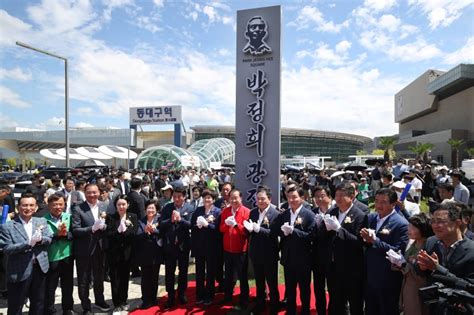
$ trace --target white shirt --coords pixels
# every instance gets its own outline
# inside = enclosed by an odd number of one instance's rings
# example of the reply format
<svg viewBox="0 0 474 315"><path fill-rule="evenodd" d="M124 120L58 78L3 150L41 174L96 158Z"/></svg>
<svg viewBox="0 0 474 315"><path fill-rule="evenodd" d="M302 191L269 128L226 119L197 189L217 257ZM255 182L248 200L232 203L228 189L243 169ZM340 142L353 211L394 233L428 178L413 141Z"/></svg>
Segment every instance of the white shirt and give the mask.
<svg viewBox="0 0 474 315"><path fill-rule="evenodd" d="M376 231L377 233L387 218L391 216L392 214L396 212L394 208L392 211L392 212L383 218L380 218L378 214L377 216L377 220Z"/></svg>
<svg viewBox="0 0 474 315"><path fill-rule="evenodd" d="M95 220L98 220L99 218L99 211L98 202L94 205L93 205L86 201L90 208L92 213Z"/></svg>
<svg viewBox="0 0 474 315"><path fill-rule="evenodd" d="M339 209L339 213L338 220L339 222L342 226L342 223L349 212L352 209L353 205L352 203L351 205L345 212L341 212Z"/></svg>
<svg viewBox="0 0 474 315"><path fill-rule="evenodd" d="M33 228L32 219L31 217L28 223L26 223L20 216L20 220L22 223L23 227L25 230L28 237L28 241L30 242L33 234Z"/></svg>
<svg viewBox="0 0 474 315"><path fill-rule="evenodd" d="M267 208L262 211L261 212L259 208L259 216L258 223L260 226L267 212L270 207L270 204Z"/></svg>
<svg viewBox="0 0 474 315"><path fill-rule="evenodd" d="M303 205L299 205L301 206L297 208L296 211L292 212L294 211L290 208L290 225L292 225L293 226L298 216L301 209L302 209Z"/></svg>

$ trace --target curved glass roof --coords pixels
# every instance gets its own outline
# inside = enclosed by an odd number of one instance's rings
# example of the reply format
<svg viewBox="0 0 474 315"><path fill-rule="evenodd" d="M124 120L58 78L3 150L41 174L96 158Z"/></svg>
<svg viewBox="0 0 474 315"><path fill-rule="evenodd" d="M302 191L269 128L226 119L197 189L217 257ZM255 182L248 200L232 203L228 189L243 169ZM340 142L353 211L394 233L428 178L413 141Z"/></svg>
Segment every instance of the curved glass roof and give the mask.
<svg viewBox="0 0 474 315"><path fill-rule="evenodd" d="M230 140L226 138L214 138L208 139L200 140L191 145L188 149L193 155L199 156L201 163L201 167L206 168L210 168L210 162L233 163L235 160L235 144Z"/></svg>
<svg viewBox="0 0 474 315"><path fill-rule="evenodd" d="M135 166L140 168L147 169L159 168L163 166L171 166L174 168L181 168L181 156L190 156L191 154L186 150L176 146L172 145L162 145L149 148L142 152L136 159Z"/></svg>
<svg viewBox="0 0 474 315"><path fill-rule="evenodd" d="M182 168L181 158L184 156L198 156L200 159L200 168L210 168L210 162L234 163L235 159L235 145L231 140L224 138L214 138L210 139L200 140L196 142L187 149L180 148L173 145L162 145L149 148L142 152L135 161L135 167L139 167L145 169L153 169L160 168L163 166L174 168Z"/></svg>

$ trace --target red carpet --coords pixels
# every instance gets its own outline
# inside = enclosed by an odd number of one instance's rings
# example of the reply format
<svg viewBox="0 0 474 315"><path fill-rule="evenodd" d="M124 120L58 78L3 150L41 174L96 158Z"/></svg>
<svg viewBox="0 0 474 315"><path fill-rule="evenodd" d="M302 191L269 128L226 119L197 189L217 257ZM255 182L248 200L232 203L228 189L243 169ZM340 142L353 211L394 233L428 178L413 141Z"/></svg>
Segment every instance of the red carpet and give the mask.
<svg viewBox="0 0 474 315"><path fill-rule="evenodd" d="M233 304L221 305L216 304L223 299L223 293L216 294L213 305L207 307L202 305L195 305L195 282L191 281L188 284L187 294L188 302L186 305L177 305L173 308L165 310L162 307L168 298L165 296L159 299L159 305L146 310L135 310L129 314L136 315L163 314L184 315L221 315L226 314L232 311L233 305L237 305L239 300L238 293L240 292L237 285L234 291L234 300ZM256 287L250 289L250 307L252 307L256 294ZM315 304L314 295L312 293L311 300L311 314L317 314L314 308ZM281 300L283 298L284 290L284 285L280 285L279 288ZM300 305L299 296L299 289L298 291L297 304ZM284 309L278 314L285 314ZM299 312L299 308L298 306L297 312Z"/></svg>

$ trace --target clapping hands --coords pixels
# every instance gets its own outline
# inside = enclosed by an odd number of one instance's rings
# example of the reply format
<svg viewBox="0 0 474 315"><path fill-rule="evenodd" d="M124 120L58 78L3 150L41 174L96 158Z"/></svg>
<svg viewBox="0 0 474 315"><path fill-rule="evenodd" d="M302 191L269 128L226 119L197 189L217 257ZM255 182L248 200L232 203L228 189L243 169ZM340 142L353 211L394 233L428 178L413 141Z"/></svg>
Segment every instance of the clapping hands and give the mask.
<svg viewBox="0 0 474 315"><path fill-rule="evenodd" d="M207 227L209 223L208 222L203 216L199 216L196 221L196 223L197 227L201 229L201 228L206 227Z"/></svg>
<svg viewBox="0 0 474 315"><path fill-rule="evenodd" d="M35 231L35 232L32 236L30 242L30 246L32 247L36 245L37 243L41 243L42 239L42 237L41 230L39 229Z"/></svg>
<svg viewBox="0 0 474 315"><path fill-rule="evenodd" d="M394 265L398 267L402 267L403 263L407 262L406 261L402 254L401 256L400 250L398 253L396 252L392 249L390 249L386 254L386 258Z"/></svg>
<svg viewBox="0 0 474 315"><path fill-rule="evenodd" d="M330 216L328 215L324 217L324 222L327 230L330 231L336 231L336 232L341 228L341 224L340 224L338 219L334 216Z"/></svg>
<svg viewBox="0 0 474 315"><path fill-rule="evenodd" d="M293 232L294 228L293 226L288 223L290 222L285 222L281 227L281 229L285 236L291 235Z"/></svg>
<svg viewBox="0 0 474 315"><path fill-rule="evenodd" d="M229 226L229 227L233 227L238 224L237 223L234 216L230 216L225 219L225 224Z"/></svg>

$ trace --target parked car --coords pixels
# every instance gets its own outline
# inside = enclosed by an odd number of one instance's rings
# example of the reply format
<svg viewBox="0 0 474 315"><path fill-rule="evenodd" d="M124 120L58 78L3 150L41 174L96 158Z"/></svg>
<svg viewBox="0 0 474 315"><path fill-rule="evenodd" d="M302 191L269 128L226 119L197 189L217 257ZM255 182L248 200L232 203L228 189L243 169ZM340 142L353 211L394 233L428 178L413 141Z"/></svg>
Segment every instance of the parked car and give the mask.
<svg viewBox="0 0 474 315"><path fill-rule="evenodd" d="M77 170L73 168L61 167L50 167L43 169L40 174L44 176L47 179L51 179L54 174L58 174L61 179L63 179L65 174L69 172L70 173L74 174L78 171Z"/></svg>

